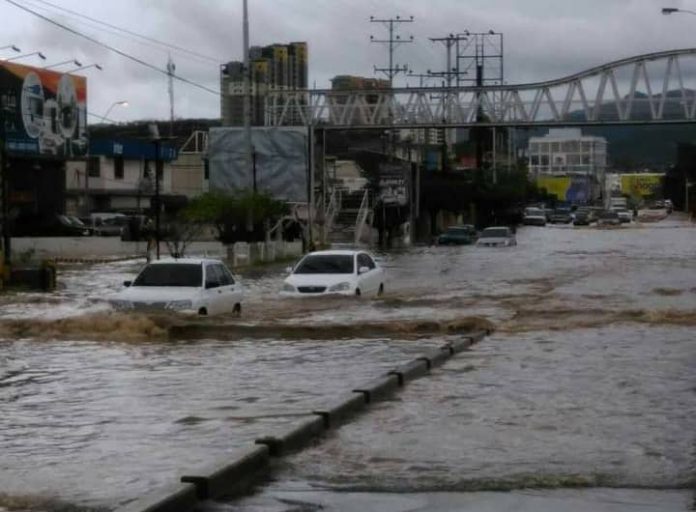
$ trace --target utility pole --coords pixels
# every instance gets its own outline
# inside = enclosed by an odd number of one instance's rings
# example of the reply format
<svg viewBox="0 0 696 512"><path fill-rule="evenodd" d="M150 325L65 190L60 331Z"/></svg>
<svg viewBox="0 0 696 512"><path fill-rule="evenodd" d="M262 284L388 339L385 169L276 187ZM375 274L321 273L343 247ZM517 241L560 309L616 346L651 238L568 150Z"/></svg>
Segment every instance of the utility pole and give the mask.
<svg viewBox="0 0 696 512"><path fill-rule="evenodd" d="M174 77L176 68L170 54L169 56L166 68L168 77L168 91L170 103L170 117L169 136L172 137L174 129Z"/></svg>
<svg viewBox="0 0 696 512"><path fill-rule="evenodd" d="M405 73L409 70L406 65L394 65L394 53L396 48L403 43L412 43L414 39L412 35L407 39L402 39L400 35L395 34L395 27L402 23L413 23L415 17L411 16L407 19L402 19L399 15L394 18L379 19L372 16L370 18L370 23L383 23L388 30L389 35L388 39L375 39L374 36L370 36L371 43L388 44L388 67L384 68L379 68L374 65L374 73L380 72L384 74L387 78L389 82L389 88L393 89L393 79L400 73ZM391 141L390 155L394 155L395 137L395 133L392 129L389 137ZM393 124L393 113L390 109L389 116Z"/></svg>
<svg viewBox="0 0 696 512"><path fill-rule="evenodd" d="M252 190L255 190L255 176L254 161L251 125L251 71L249 51L249 24L248 1L243 0L243 101L244 155L245 168L252 180ZM247 216L247 231L253 232L254 228L253 208L251 205Z"/></svg>
<svg viewBox="0 0 696 512"><path fill-rule="evenodd" d="M382 19L378 19L371 16L369 22L376 23L383 23L387 27L389 34L388 39L375 39L374 36L370 36L370 41L374 43L387 44L389 55L387 68L379 68L375 66L373 71L384 73L388 77L390 89L393 87L393 80L395 76L402 72L408 72L407 65L394 65L394 54L395 50L400 44L413 42L414 39L412 35L407 39L403 39L397 34L395 34L395 26L401 23L411 23L415 21L413 16L407 19L403 19L398 16L394 18Z"/></svg>
<svg viewBox="0 0 696 512"><path fill-rule="evenodd" d="M454 78L459 82L460 71L457 64L453 64L453 49L458 48L460 41L466 40L466 36L458 34L457 35L450 33L447 37L433 38L429 38L432 43L441 43L445 46L446 52L446 66L444 71L434 72L428 70L428 74L434 77L444 77L447 90L443 97L448 118L451 118L452 90ZM453 128L449 130L443 130L443 142L446 149L446 154L442 158L449 158L448 154L451 146L455 138L455 132ZM443 168L445 162L443 160Z"/></svg>

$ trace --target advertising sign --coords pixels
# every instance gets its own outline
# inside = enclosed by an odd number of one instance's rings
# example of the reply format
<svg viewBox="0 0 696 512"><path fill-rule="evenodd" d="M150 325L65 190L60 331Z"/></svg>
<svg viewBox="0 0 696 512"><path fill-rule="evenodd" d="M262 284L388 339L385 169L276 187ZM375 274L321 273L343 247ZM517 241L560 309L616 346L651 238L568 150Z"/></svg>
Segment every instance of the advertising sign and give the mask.
<svg viewBox="0 0 696 512"><path fill-rule="evenodd" d="M583 176L542 176L537 179L537 187L545 189L550 194L555 196L558 200L573 203L585 203L591 199L591 181L589 177Z"/></svg>
<svg viewBox="0 0 696 512"><path fill-rule="evenodd" d="M86 78L73 75L63 74L49 70L0 61L0 136L5 143L7 151L12 154L19 154L64 157L81 156L87 154L86 89Z"/></svg>
<svg viewBox="0 0 696 512"><path fill-rule="evenodd" d="M621 192L635 198L643 197L661 196L664 174L653 173L651 174L643 173L641 174L625 174L621 175Z"/></svg>
<svg viewBox="0 0 696 512"><path fill-rule="evenodd" d="M408 204L408 183L407 179L408 167L401 164L381 164L379 168L379 180L378 184L379 190L379 202L385 205L398 206L404 206Z"/></svg>

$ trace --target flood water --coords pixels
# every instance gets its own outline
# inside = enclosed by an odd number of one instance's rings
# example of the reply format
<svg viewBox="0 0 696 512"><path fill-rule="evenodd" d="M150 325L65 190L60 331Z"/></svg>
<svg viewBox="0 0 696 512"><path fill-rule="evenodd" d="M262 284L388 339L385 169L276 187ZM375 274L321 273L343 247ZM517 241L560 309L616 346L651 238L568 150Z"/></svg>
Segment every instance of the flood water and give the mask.
<svg viewBox="0 0 696 512"><path fill-rule="evenodd" d="M419 247L379 255L389 274L386 296L378 300L280 300L276 296L284 272L280 266L241 274L247 292L242 319L208 319L208 325L237 321L248 329L245 338L166 340L166 326L187 319L116 315L102 301L138 270L137 262L68 269L61 273L61 289L52 295L20 294L2 297L0 314L0 509L45 510L68 504L111 509L149 491L176 481L180 475L216 460L227 450L246 446L379 373L443 341L447 329L425 336L412 326L426 321L437 325L494 326L496 331L473 349L338 431L318 446L285 459L262 497L289 490L306 495L317 489L355 493L460 492L588 487L640 489L659 502L659 492L689 493L695 484L696 340L696 228L675 216L662 222L614 229L556 227L519 229L517 248ZM327 337L277 336L279 326L321 326ZM394 327L377 337L370 324Z"/></svg>

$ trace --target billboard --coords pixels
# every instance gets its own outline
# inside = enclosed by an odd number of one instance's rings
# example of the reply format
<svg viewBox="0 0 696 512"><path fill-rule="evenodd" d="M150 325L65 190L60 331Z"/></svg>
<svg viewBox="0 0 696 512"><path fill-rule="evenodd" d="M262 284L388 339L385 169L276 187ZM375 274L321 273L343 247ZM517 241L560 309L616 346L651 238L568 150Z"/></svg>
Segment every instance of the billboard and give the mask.
<svg viewBox="0 0 696 512"><path fill-rule="evenodd" d="M408 202L408 179L409 166L401 164L380 164L379 168L378 195L378 202L386 206L405 206Z"/></svg>
<svg viewBox="0 0 696 512"><path fill-rule="evenodd" d="M267 192L277 199L293 202L308 202L308 133L305 127L276 127L272 128L252 127L252 141L255 157L255 177L258 190ZM252 189L254 178L252 169L248 169L244 147L244 129L240 127L221 127L210 129L208 150L210 171L210 190L231 191Z"/></svg>
<svg viewBox="0 0 696 512"><path fill-rule="evenodd" d="M86 78L13 63L0 61L0 136L5 142L7 151L11 154L33 156L38 155L60 157L84 156L88 151L86 109Z"/></svg>
<svg viewBox="0 0 696 512"><path fill-rule="evenodd" d="M539 176L536 181L538 188L546 190L548 194L555 196L560 201L575 203L584 203L592 200L592 185L591 178L587 176Z"/></svg>
<svg viewBox="0 0 696 512"><path fill-rule="evenodd" d="M658 173L647 174L646 172L639 174L625 174L621 175L621 192L631 197L638 198L654 197L655 196L662 197L664 174Z"/></svg>

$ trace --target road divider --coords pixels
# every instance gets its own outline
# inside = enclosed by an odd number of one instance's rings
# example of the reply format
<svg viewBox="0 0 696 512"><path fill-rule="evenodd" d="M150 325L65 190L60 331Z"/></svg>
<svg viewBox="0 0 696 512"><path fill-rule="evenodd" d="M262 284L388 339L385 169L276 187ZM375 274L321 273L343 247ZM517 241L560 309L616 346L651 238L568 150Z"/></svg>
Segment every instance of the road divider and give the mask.
<svg viewBox="0 0 696 512"><path fill-rule="evenodd" d="M256 439L255 446L231 453L227 460L212 465L199 471L182 476L180 484L131 502L113 512L192 512L202 500L237 497L247 493L264 478L270 469L271 460L305 448L311 444L319 442L327 430L336 428L367 410L371 404L387 399L411 381L430 374L433 369L438 367L453 356L467 350L486 336L489 331L478 331L429 351L409 362L399 366L363 385L355 387L350 394L342 396L326 407L311 411L305 419L291 426L285 433Z"/></svg>

